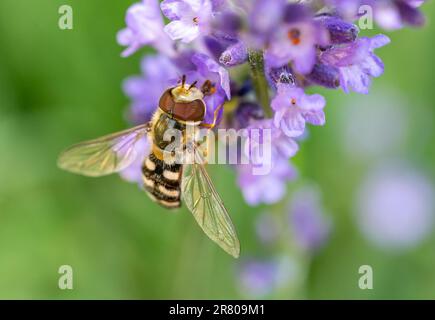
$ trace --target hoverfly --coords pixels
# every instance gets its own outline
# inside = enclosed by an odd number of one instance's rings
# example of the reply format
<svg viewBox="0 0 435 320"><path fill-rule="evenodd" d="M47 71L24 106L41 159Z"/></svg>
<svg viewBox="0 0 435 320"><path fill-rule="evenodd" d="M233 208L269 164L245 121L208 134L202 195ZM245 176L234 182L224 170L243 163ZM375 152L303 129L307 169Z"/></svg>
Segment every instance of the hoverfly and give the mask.
<svg viewBox="0 0 435 320"><path fill-rule="evenodd" d="M187 123L197 126L204 126L212 129L216 122L216 114L212 125L203 123L206 111L206 105L203 98L210 88L210 82L206 81L200 89L196 88L196 82L190 85L185 83L186 79L184 75L181 84L166 90L160 98L159 105L150 122L124 131L74 145L64 151L58 159L58 166L62 169L78 174L93 177L99 177L122 171L136 160L135 144L147 135L152 147L150 154L144 159L142 167L143 186L146 192L151 199L164 207L171 209L180 207L182 200L206 235L228 253L237 259L240 253L240 245L233 223L204 166L206 162L199 149L200 145L193 145L194 160L188 164L169 163L165 148L169 142L164 139L164 132L169 129L177 129L185 133Z"/></svg>

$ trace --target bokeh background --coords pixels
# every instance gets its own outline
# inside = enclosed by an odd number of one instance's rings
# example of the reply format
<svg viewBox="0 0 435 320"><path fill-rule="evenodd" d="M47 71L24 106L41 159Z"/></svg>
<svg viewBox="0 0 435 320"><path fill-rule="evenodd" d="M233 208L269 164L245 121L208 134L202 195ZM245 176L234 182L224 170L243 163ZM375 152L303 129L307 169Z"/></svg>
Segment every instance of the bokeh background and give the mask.
<svg viewBox="0 0 435 320"><path fill-rule="evenodd" d="M433 57L434 57L435 7L430 2L423 7L429 21L424 29L406 29L388 34L393 42L378 52L386 64L385 76L375 80L369 96L319 90L328 99L326 127L311 129L294 161L301 177L289 186L289 197L278 206L252 208L245 204L232 170L224 166L210 166L209 170L234 220L242 245L242 259L234 260L206 238L185 208L176 213L169 213L150 201L135 185L124 182L117 175L93 180L69 174L56 169L56 156L65 147L73 143L123 129L128 125L124 116L128 102L121 89L123 79L139 72L139 63L145 51L123 60L115 38L116 32L124 26L125 11L133 1L75 0L1 0L0 9L0 298L86 299L241 298L376 299L435 298L435 239L432 228L434 212L433 196L435 149ZM312 203L303 196L308 188L317 200L313 210L322 214L327 223L327 236L321 236L317 250L308 250L297 243L292 218L294 202ZM74 8L74 30L63 31L58 28L58 7L65 3ZM74 290L58 289L58 267L71 264L74 271ZM360 265L370 265L373 269L374 290L361 290L358 286ZM276 224L289 226L277 231Z"/></svg>

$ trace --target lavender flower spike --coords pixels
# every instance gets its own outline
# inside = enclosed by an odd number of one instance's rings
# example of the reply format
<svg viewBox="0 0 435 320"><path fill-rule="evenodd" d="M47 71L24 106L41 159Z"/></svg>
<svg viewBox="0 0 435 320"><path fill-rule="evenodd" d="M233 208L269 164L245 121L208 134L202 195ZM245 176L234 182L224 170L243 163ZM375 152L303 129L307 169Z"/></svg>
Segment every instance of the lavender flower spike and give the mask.
<svg viewBox="0 0 435 320"><path fill-rule="evenodd" d="M289 160L299 151L298 142L303 140L307 123L318 126L325 125L325 99L319 94L305 94L307 88L317 86L349 92L368 93L373 77L379 77L384 71L384 64L374 51L390 42L384 34L369 38L360 36L356 21L363 16L361 5L369 5L373 10L373 16L379 26L392 29L406 25L420 26L425 20L419 8L426 0L192 0L135 0L139 1L128 9L126 17L127 27L118 33L118 42L127 47L122 55L127 57L144 46L152 46L159 54L144 59L142 65L144 75L128 78L123 87L131 102L128 115L131 123L140 124L148 121L158 105L161 93L178 83L184 74L189 84L193 84L202 91L206 109L202 125L206 127L222 126L228 129L245 129L243 143L238 150L239 160L249 160L247 165L237 165L238 183L248 204L252 205L276 203L285 197L287 183L297 175ZM139 162L121 174L129 180L140 179Z"/></svg>

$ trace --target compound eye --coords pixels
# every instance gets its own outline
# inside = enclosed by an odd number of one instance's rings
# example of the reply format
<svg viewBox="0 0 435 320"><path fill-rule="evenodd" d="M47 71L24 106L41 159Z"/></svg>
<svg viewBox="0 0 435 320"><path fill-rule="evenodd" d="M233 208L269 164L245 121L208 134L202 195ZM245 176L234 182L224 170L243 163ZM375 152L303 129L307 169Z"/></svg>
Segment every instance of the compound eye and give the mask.
<svg viewBox="0 0 435 320"><path fill-rule="evenodd" d="M185 103L176 103L174 110L174 117L180 120L185 121L190 121L195 122L202 121L205 115L205 105L203 101L198 99L191 102Z"/></svg>
<svg viewBox="0 0 435 320"><path fill-rule="evenodd" d="M159 108L165 112L169 114L172 114L173 112L175 103L172 95L171 92L172 89L169 89L165 91L161 97L159 103Z"/></svg>

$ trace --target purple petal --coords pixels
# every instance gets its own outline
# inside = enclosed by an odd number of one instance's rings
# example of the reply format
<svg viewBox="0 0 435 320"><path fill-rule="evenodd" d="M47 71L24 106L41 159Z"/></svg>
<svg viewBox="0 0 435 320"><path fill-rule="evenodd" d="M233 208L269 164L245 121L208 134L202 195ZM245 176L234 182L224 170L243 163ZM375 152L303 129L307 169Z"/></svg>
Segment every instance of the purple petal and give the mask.
<svg viewBox="0 0 435 320"><path fill-rule="evenodd" d="M183 15L187 12L191 11L191 8L188 4L181 0L165 0L161 2L160 6L163 13L168 19L173 20L180 20Z"/></svg>
<svg viewBox="0 0 435 320"><path fill-rule="evenodd" d="M390 3L384 2L377 5L375 9L374 14L376 21L381 28L388 30L394 30L402 28L403 24L401 16L399 10L395 6Z"/></svg>
<svg viewBox="0 0 435 320"><path fill-rule="evenodd" d="M285 135L289 137L296 137L300 136L304 133L305 127L305 119L299 111L294 108L286 111L284 116L279 122L275 122L275 125L282 130Z"/></svg>
<svg viewBox="0 0 435 320"><path fill-rule="evenodd" d="M127 10L126 19L127 28L118 32L117 39L120 44L128 47L122 54L124 57L132 54L145 45L152 45L158 50L170 56L174 54L174 50L172 42L163 31L163 18L161 14L159 5L157 0L143 0L143 2L134 4Z"/></svg>
<svg viewBox="0 0 435 320"><path fill-rule="evenodd" d="M204 97L204 103L205 101L207 107L205 116L203 122L208 124L212 124L214 120L215 116L215 110L221 106L225 101L225 95L222 93L217 92L217 93L207 96ZM219 123L221 117L223 112L223 108L222 107L217 115L216 123Z"/></svg>
<svg viewBox="0 0 435 320"><path fill-rule="evenodd" d="M313 125L319 126L323 126L324 125L326 121L324 112L319 110L320 111L312 111L304 113L304 117L307 122Z"/></svg>
<svg viewBox="0 0 435 320"><path fill-rule="evenodd" d="M276 147L279 152L280 155L287 159L291 158L295 156L299 150L299 147L295 140L292 139L287 137L284 137L279 140L277 140L281 142L276 144Z"/></svg>
<svg viewBox="0 0 435 320"><path fill-rule="evenodd" d="M300 97L298 104L298 108L299 107L305 111L316 111L321 110L325 107L326 103L326 101L324 97L318 94L308 95L304 95Z"/></svg>
<svg viewBox="0 0 435 320"><path fill-rule="evenodd" d="M311 72L312 71L317 59L316 54L316 50L313 46L310 50L306 50L304 55L300 57L294 59L294 66L295 70L302 74L307 74Z"/></svg>
<svg viewBox="0 0 435 320"><path fill-rule="evenodd" d="M144 95L144 90L146 87L147 82L143 77L139 76L133 76L126 79L123 84L123 89L126 94L130 97L134 99L136 99L143 98L145 94Z"/></svg>
<svg viewBox="0 0 435 320"><path fill-rule="evenodd" d="M404 22L412 26L423 26L425 23L425 18L423 14L416 8L409 4L408 4L404 1L398 1L396 5L397 5L401 16Z"/></svg>
<svg viewBox="0 0 435 320"><path fill-rule="evenodd" d="M372 50L378 48L382 47L390 43L391 42L390 38L382 34L379 34L370 39L370 47Z"/></svg>
<svg viewBox="0 0 435 320"><path fill-rule="evenodd" d="M267 34L274 31L274 30L278 25L280 23L284 13L285 0L276 0L272 1L268 0L256 0L253 5L253 8L249 16L249 22L250 28L254 33L259 34Z"/></svg>
<svg viewBox="0 0 435 320"><path fill-rule="evenodd" d="M198 37L200 33L198 25L195 25L192 21L180 20L176 20L171 22L164 27L164 30L169 36L172 40L180 40L185 43L189 43Z"/></svg>
<svg viewBox="0 0 435 320"><path fill-rule="evenodd" d="M375 55L374 54L370 54L367 58L361 65L365 72L373 77L378 77L382 75L384 71L384 65L381 59Z"/></svg>
<svg viewBox="0 0 435 320"><path fill-rule="evenodd" d="M371 81L369 77L362 71L360 67L356 65L357 66L353 66L340 68L341 82L343 89L346 93L350 93L350 89L358 93L365 94L369 94L369 88Z"/></svg>
<svg viewBox="0 0 435 320"><path fill-rule="evenodd" d="M289 105L290 101L291 97L290 99L286 94L279 94L272 100L271 105L271 106L274 111L280 112L278 111L285 110Z"/></svg>
<svg viewBox="0 0 435 320"><path fill-rule="evenodd" d="M192 62L197 66L199 71L203 76L207 78L207 73L216 73L219 77L220 86L222 87L228 99L231 99L230 84L230 80L228 72L225 68L221 66L215 61L211 58L205 54L197 53L192 58Z"/></svg>
<svg viewBox="0 0 435 320"><path fill-rule="evenodd" d="M284 14L284 21L289 24L293 23L297 23L309 20L312 16L312 13L308 6L303 5L299 4L287 4Z"/></svg>
<svg viewBox="0 0 435 320"><path fill-rule="evenodd" d="M182 0L187 3L188 3L194 12L198 12L204 8L207 7L211 7L212 5L211 1L209 0Z"/></svg>

